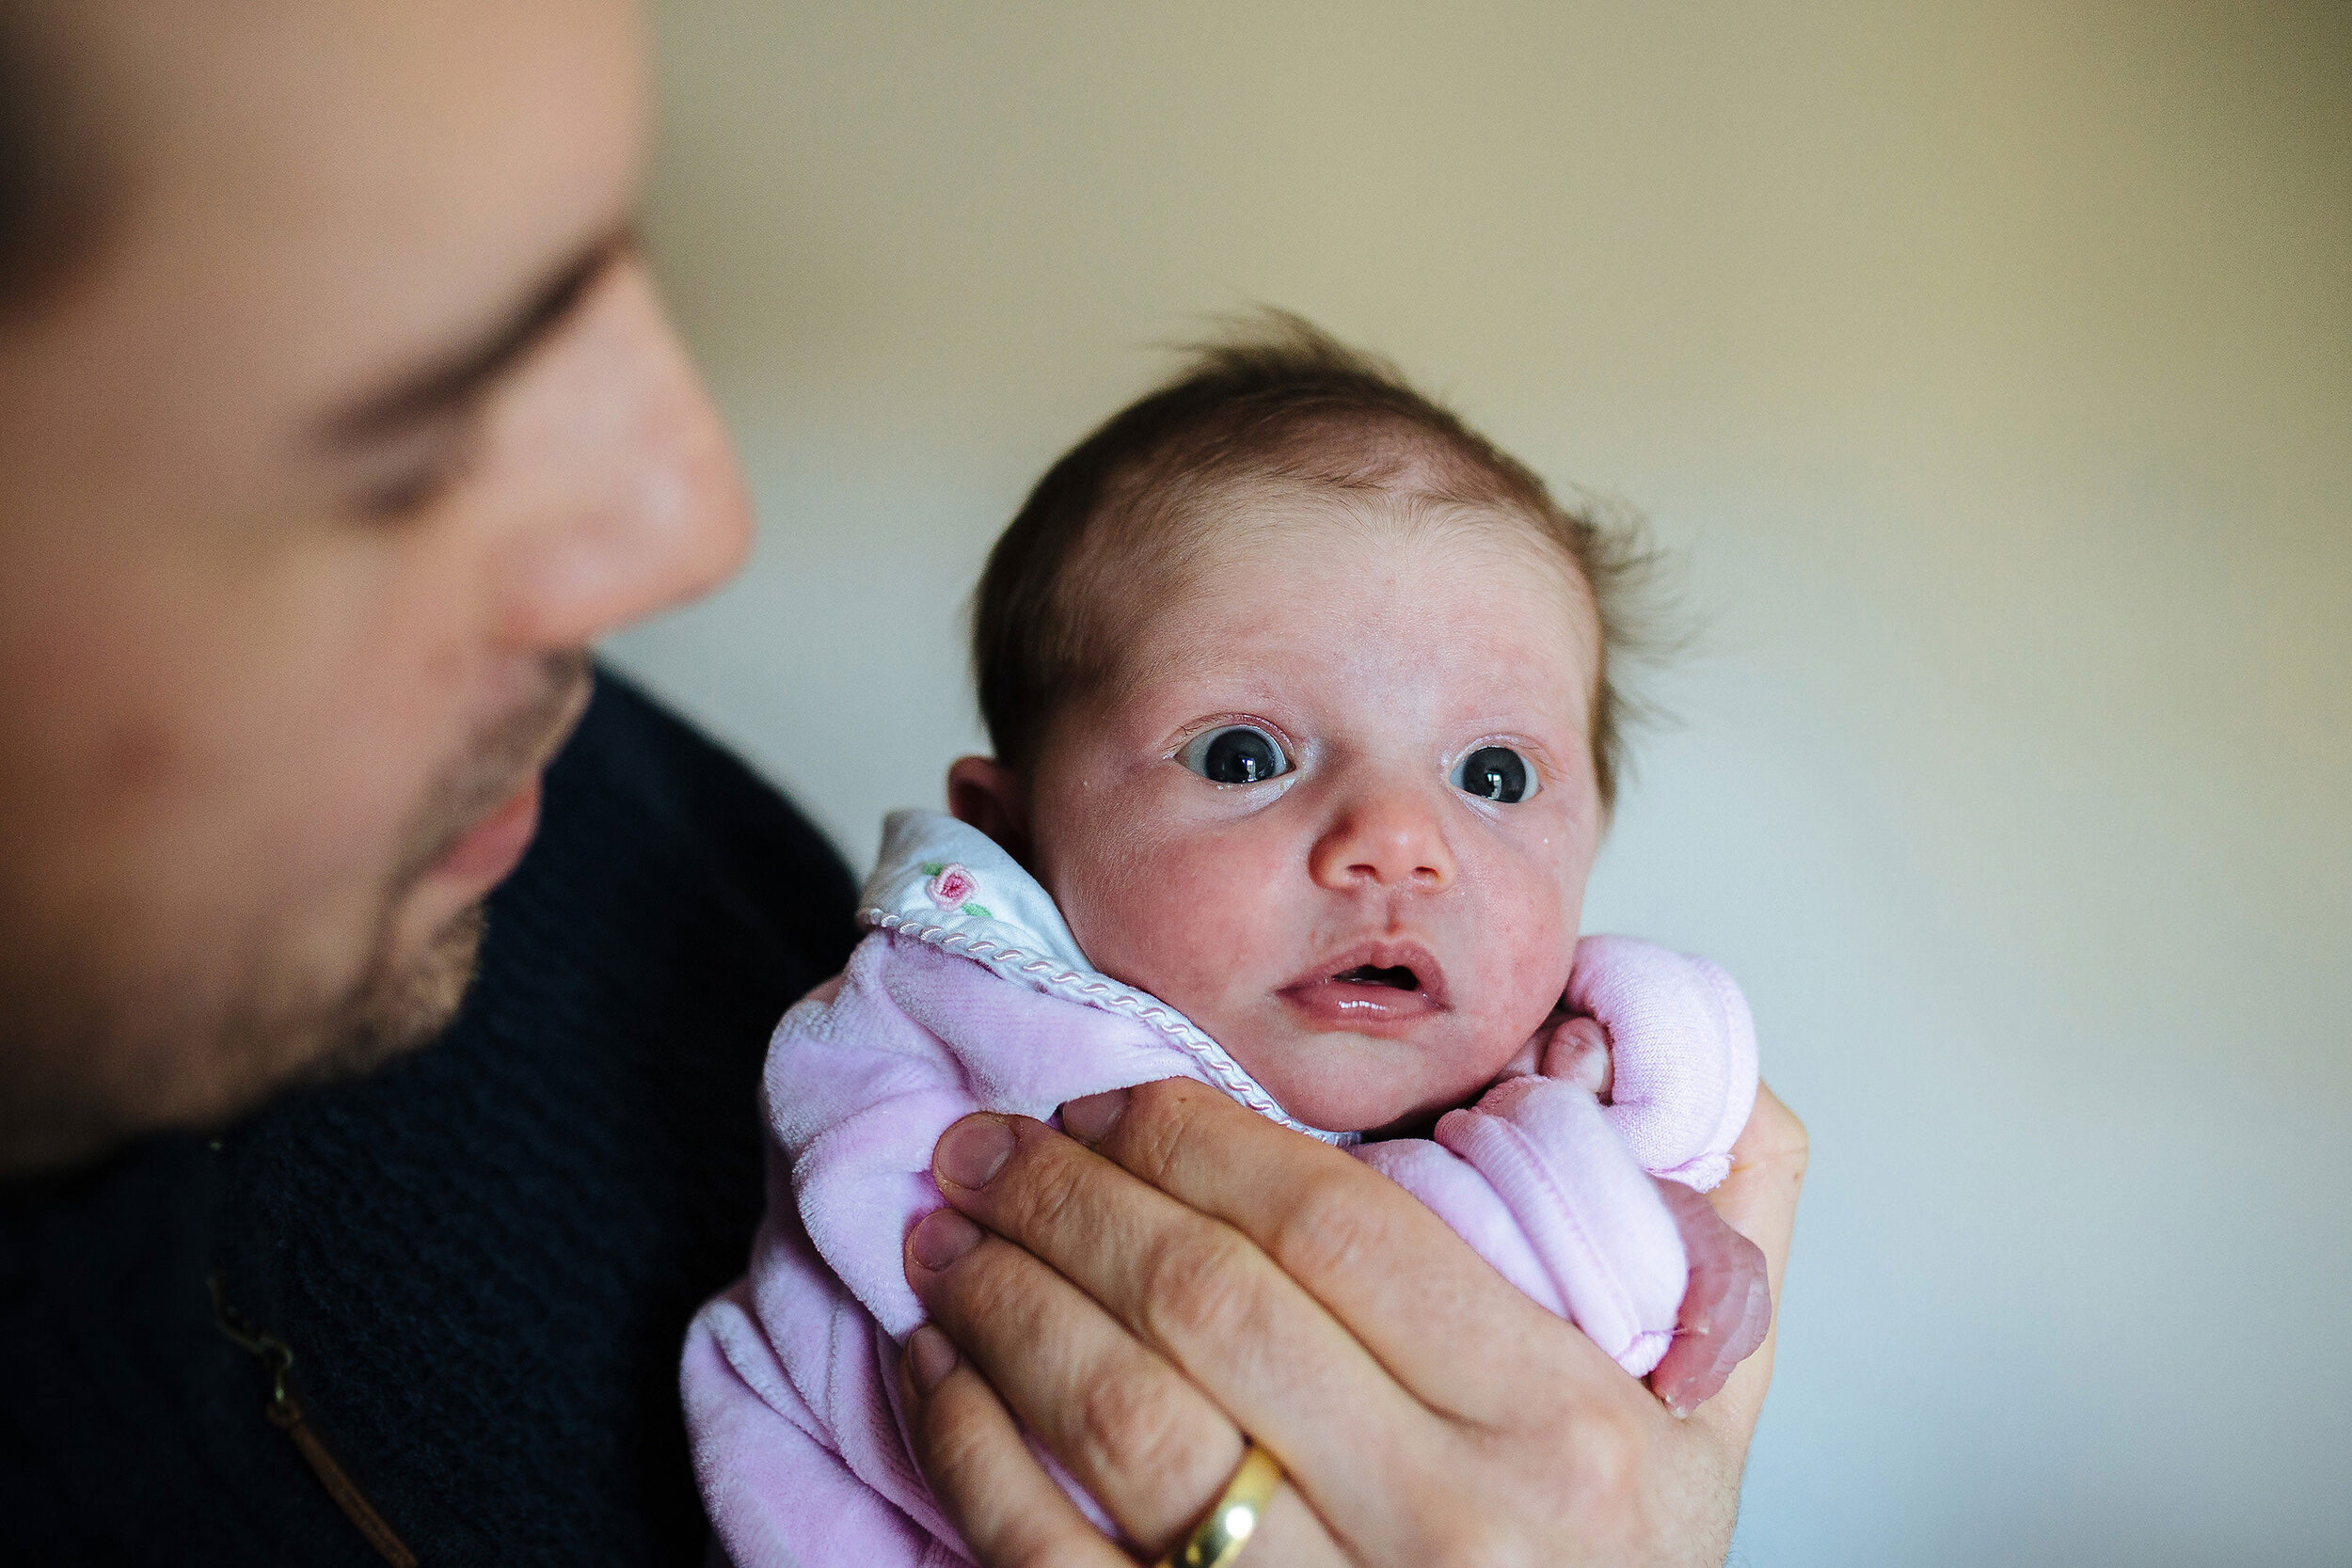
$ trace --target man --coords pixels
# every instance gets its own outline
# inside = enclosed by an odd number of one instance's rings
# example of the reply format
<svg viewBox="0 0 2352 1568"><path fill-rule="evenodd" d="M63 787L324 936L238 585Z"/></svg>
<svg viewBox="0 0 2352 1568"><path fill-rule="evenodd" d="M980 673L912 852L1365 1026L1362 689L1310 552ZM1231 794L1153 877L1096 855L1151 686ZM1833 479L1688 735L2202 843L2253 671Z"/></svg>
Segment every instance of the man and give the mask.
<svg viewBox="0 0 2352 1568"><path fill-rule="evenodd" d="M748 517L725 436L660 309L631 233L644 133L639 21L626 4L183 5L129 1L4 9L7 204L0 332L0 1165L14 1179L6 1259L0 1536L33 1560L371 1560L377 1555L313 1470L323 1453L406 1546L433 1558L693 1556L697 1518L670 1391L677 1327L700 1292L739 1263L758 1184L751 1110L761 1038L782 1005L836 963L850 934L846 877L782 803L625 690L609 690L546 785L543 861L493 912L488 983L457 1035L399 1072L240 1121L283 1085L349 1079L440 1034L476 968L485 896L521 859L543 802L541 777L588 701L587 645L607 629L707 590L741 560ZM292 1349L292 1395L278 1399L274 1344Z"/></svg>
<svg viewBox="0 0 2352 1568"><path fill-rule="evenodd" d="M631 236L644 123L639 20L622 0L437 0L347 6L63 0L0 7L0 1547L26 1561L697 1560L703 1545L671 1380L694 1302L739 1268L758 1194L753 1095L765 1031L786 1002L838 963L851 937L847 877L789 807L621 684L588 697L593 640L723 580L743 554L746 510L723 432L663 318ZM925 1287L972 1366L918 1354L920 1444L983 1557L1016 1560L1043 1522L997 1395L1039 1424L1074 1402L1070 1347L1114 1348L1085 1302L1037 1306L1024 1344L974 1305L1066 1245L1006 1207L1057 1178L1033 1144L987 1186L1002 1237ZM1561 1407L1577 1432L1638 1434L1640 1451L1569 1453L1547 1429L1427 1461L1387 1510L1427 1529L1447 1495L1533 1521L1563 1495L1674 1560L1717 1557L1767 1365L1761 1357L1678 1438L1599 1384ZM1202 1258L1204 1198L1171 1166L1104 1193L1106 1238ZM1803 1146L1769 1111L1732 1211L1780 1255ZM1102 1148L1184 1148L1186 1126L1231 1140L1221 1111L1140 1092ZM1417 1235L1365 1243L1383 1275L1446 1277L1466 1251ZM1197 1467L1229 1461L1236 1400L1187 1407ZM1215 1478L1129 1476L1170 1520L1206 1505ZM1131 1460L1161 1412L1086 1415ZM1418 1429L1403 1419L1359 1429L1364 1451L1403 1453ZM1249 1153L1279 1194L1301 1154L1285 1142ZM1438 1313L1368 1302L1370 1332ZM1314 1269L1267 1238L1281 1291ZM1343 1543L1364 1561L1410 1538L1403 1529ZM1533 1460L1605 1479L1582 1492ZM1293 1500L1323 1484L1301 1452Z"/></svg>

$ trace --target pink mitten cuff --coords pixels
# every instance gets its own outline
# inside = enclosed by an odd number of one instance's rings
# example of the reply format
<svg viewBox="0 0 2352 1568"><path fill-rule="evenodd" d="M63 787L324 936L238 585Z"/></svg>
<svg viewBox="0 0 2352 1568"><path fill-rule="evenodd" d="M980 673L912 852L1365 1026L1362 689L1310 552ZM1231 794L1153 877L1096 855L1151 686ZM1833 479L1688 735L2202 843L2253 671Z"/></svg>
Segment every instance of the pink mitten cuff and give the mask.
<svg viewBox="0 0 2352 1568"><path fill-rule="evenodd" d="M1610 1036L1613 1079L1607 1117L1643 1168L1705 1192L1719 1184L1729 1171L1729 1151L1752 1111L1757 1085L1757 1049L1752 1016L1738 985L1713 962L1633 938L1597 934L1578 943L1567 989L1569 1007L1598 1021Z"/></svg>
<svg viewBox="0 0 2352 1568"><path fill-rule="evenodd" d="M1472 1108L1452 1111L1435 1128L1435 1141L1477 1172L1510 1216L1573 1321L1629 1373L1645 1376L1665 1353L1687 1282L1687 1261L1678 1230L1652 1179L1634 1163L1590 1092L1579 1085L1533 1075L1504 1079ZM1551 1293L1530 1291L1540 1302Z"/></svg>

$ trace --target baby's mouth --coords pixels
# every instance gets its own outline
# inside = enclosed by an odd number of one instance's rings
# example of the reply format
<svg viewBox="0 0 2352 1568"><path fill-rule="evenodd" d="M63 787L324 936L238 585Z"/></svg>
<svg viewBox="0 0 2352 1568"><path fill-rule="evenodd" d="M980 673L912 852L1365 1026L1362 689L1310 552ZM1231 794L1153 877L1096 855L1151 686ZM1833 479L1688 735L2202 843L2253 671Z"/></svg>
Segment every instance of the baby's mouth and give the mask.
<svg viewBox="0 0 2352 1568"><path fill-rule="evenodd" d="M1442 974L1434 958L1416 943L1377 943L1342 955L1281 989L1279 994L1312 1028L1389 1034L1448 1008Z"/></svg>

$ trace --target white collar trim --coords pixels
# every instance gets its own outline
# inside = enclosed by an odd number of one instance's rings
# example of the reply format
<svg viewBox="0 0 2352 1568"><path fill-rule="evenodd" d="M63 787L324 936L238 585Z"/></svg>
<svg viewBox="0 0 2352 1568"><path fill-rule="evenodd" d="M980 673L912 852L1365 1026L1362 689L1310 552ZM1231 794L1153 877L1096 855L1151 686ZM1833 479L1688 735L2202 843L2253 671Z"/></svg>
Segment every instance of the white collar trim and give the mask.
<svg viewBox="0 0 2352 1568"><path fill-rule="evenodd" d="M1342 1147L1359 1142L1359 1134L1312 1128L1290 1116L1219 1044L1168 1004L1093 970L1047 892L999 846L974 828L933 811L899 810L885 817L882 851L859 896L861 923L972 958L1009 980L1050 995L1137 1019L1195 1057L1216 1084L1232 1098L1281 1125Z"/></svg>

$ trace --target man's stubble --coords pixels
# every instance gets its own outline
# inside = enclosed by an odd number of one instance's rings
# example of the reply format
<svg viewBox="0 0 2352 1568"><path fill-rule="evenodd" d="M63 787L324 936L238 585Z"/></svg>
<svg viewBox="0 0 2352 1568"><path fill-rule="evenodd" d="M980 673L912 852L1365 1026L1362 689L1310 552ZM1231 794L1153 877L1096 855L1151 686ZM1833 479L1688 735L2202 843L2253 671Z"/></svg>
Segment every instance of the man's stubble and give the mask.
<svg viewBox="0 0 2352 1568"><path fill-rule="evenodd" d="M98 1148L157 1125L216 1125L250 1111L278 1092L338 1082L369 1072L436 1039L454 1019L474 977L486 927L484 900L463 907L419 941L403 942L403 905L458 839L545 767L583 707L591 677L588 657L576 652L544 656L532 695L486 726L428 793L401 836L402 849L376 892L358 961L333 974L305 974L288 958L297 935L282 919L262 917L221 1005L205 1017L172 997L203 993L167 975L110 973L102 930L8 942L0 953L0 1174L50 1163L46 1150ZM119 1075L73 1069L76 1063L207 1063L206 1084L159 1123L138 1116ZM187 1050L191 1034L211 1037L203 1052Z"/></svg>

